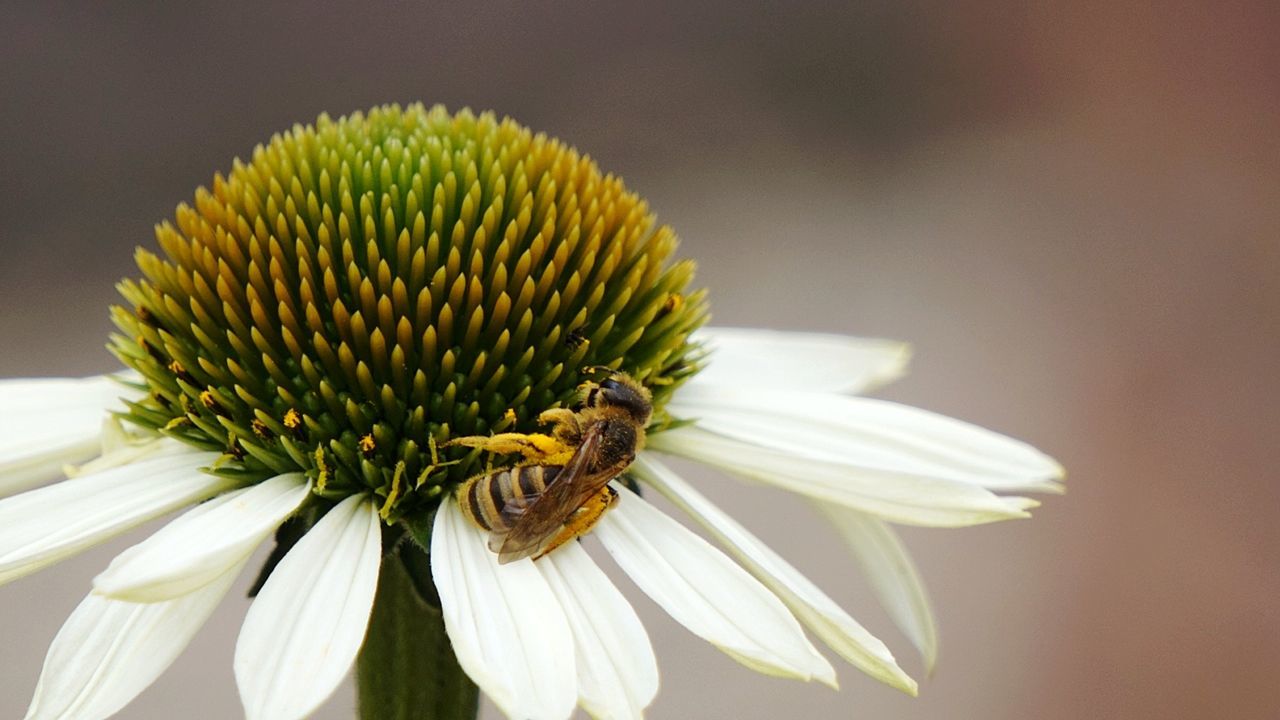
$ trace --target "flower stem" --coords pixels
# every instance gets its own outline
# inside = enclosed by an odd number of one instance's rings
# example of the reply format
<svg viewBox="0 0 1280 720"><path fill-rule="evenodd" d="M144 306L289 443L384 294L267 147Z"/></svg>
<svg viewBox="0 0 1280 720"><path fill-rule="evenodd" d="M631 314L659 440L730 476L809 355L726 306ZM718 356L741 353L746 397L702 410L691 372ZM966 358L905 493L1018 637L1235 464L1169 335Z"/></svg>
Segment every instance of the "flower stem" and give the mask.
<svg viewBox="0 0 1280 720"><path fill-rule="evenodd" d="M384 557L372 618L357 667L360 720L475 720L478 709L478 690L459 666L445 630L426 555L417 544L406 539Z"/></svg>

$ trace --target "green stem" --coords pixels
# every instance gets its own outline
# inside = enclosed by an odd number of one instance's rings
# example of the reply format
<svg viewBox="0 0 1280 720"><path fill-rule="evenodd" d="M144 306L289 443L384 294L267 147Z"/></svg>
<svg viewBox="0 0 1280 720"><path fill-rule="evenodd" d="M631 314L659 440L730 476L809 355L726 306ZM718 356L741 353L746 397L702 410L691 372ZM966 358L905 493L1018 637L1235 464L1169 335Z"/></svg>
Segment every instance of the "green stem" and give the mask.
<svg viewBox="0 0 1280 720"><path fill-rule="evenodd" d="M475 720L478 708L478 690L459 666L446 633L425 554L416 543L406 540L384 557L372 618L357 666L360 719L365 720Z"/></svg>

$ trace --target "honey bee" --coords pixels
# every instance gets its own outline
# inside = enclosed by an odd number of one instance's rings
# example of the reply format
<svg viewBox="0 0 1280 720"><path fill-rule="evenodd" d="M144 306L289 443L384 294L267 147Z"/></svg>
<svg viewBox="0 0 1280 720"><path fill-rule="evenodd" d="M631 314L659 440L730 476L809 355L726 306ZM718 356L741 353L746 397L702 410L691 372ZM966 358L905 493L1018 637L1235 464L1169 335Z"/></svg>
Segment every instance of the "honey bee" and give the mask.
<svg viewBox="0 0 1280 720"><path fill-rule="evenodd" d="M446 444L478 448L496 454L520 454L525 459L514 466L471 477L458 490L458 499L465 516L478 527L490 533L488 545L503 564L531 556L535 561L564 543L588 532L619 497L607 484L630 466L645 442L645 428L653 415L650 391L622 372L612 372L604 381L585 383L583 402L577 410L558 408L541 413L539 423L552 425L551 434L504 433L492 436L470 436L455 439Z"/></svg>

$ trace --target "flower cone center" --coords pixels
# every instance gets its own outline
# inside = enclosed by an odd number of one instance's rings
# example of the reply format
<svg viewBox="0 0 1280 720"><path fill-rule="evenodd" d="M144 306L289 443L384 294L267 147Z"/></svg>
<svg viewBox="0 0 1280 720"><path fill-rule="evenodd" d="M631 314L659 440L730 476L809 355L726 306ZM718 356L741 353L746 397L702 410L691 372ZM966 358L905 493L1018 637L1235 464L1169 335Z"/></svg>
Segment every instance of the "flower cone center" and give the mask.
<svg viewBox="0 0 1280 720"><path fill-rule="evenodd" d="M296 470L310 475L317 494L332 500L370 490L380 498L387 521L434 507L441 495L493 461L465 448L440 448L449 438L509 431L534 432L539 412L573 404L590 365L624 370L653 391L656 430L668 421L662 409L671 392L698 369L702 352L688 337L706 318L705 294L689 290L694 265L672 259L678 240L617 177L602 174L591 158L507 119L415 105L382 107L334 120L326 116L276 136L177 209L175 220L156 227L160 253L138 251L141 279L123 281L119 290L131 306L114 308L113 352L143 376L149 395L129 408L128 419L140 427L228 455L218 471L253 479Z"/></svg>

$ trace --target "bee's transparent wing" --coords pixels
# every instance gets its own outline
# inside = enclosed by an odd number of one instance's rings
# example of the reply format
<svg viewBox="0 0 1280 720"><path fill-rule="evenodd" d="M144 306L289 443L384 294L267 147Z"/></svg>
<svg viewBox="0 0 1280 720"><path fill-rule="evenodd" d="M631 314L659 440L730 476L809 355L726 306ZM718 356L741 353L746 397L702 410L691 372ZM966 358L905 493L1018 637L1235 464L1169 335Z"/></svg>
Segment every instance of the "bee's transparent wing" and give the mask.
<svg viewBox="0 0 1280 720"><path fill-rule="evenodd" d="M488 544L491 550L499 554L499 561L505 563L534 555L559 532L566 518L626 466L613 467L593 471L591 466L598 453L602 435L602 427L589 428L576 452L541 494L508 500L502 511L508 530L491 534Z"/></svg>

